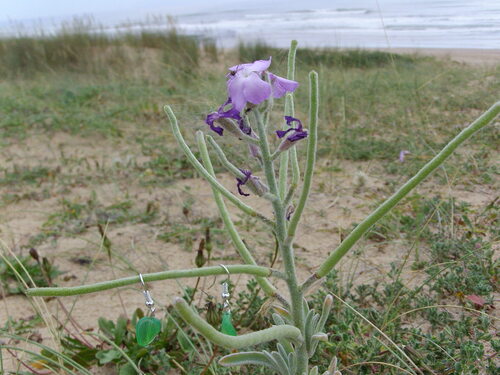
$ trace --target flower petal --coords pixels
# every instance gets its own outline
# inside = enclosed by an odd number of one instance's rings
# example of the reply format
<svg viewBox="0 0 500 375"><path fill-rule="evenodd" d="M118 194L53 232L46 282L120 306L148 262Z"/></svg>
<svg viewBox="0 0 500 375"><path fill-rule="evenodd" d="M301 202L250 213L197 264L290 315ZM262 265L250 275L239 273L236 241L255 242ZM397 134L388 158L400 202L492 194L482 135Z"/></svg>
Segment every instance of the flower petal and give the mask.
<svg viewBox="0 0 500 375"><path fill-rule="evenodd" d="M255 104L259 104L269 98L271 94L271 86L260 78L257 73L252 73L246 78L244 84L243 91L246 101Z"/></svg>
<svg viewBox="0 0 500 375"><path fill-rule="evenodd" d="M271 55L268 60L257 60L254 62L244 67L252 72L256 72L261 73L268 69L271 64L272 59Z"/></svg>
<svg viewBox="0 0 500 375"><path fill-rule="evenodd" d="M240 64L229 67L228 70L232 72L237 72L253 64L251 63L243 63L245 64Z"/></svg>
<svg viewBox="0 0 500 375"><path fill-rule="evenodd" d="M302 128L302 124L300 120L291 116L284 116L284 117L286 121L287 125L292 126L293 126L293 123L296 122L298 123L296 130L301 130Z"/></svg>
<svg viewBox="0 0 500 375"><path fill-rule="evenodd" d="M247 78L240 76L236 76L227 82L228 95L231 99L233 106L236 111L241 112L245 106L247 101L244 94L245 83L247 80Z"/></svg>
<svg viewBox="0 0 500 375"><path fill-rule="evenodd" d="M273 95L274 98L279 98L283 96L288 92L292 92L298 87L299 83L295 81L286 79L275 75L269 72L269 77L271 82Z"/></svg>
<svg viewBox="0 0 500 375"><path fill-rule="evenodd" d="M306 131L296 131L295 133L287 138L287 140L291 142L295 142L302 139L307 137L308 136L308 132Z"/></svg>

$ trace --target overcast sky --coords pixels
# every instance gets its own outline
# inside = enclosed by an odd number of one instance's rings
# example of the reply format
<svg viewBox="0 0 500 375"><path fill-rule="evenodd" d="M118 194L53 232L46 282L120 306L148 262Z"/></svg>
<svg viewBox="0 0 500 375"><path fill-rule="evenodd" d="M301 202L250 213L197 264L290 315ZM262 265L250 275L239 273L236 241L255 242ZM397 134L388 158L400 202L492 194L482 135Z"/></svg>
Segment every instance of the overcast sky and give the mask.
<svg viewBox="0 0 500 375"><path fill-rule="evenodd" d="M0 0L0 20L4 21L8 20L17 21L36 19L57 18L63 18L75 15L90 14L108 16L114 16L114 18L137 16L142 16L155 13L170 14L179 14L212 9L219 7L222 9L226 6L237 7L244 7L250 2L242 0L121 0L4 0ZM261 7L269 1L259 0L253 0L250 4L255 6L259 3Z"/></svg>
<svg viewBox="0 0 500 375"><path fill-rule="evenodd" d="M357 7L367 3L376 4L377 0L320 0L207 0L0 0L0 21L12 20L17 21L37 19L69 17L69 16L86 14L114 16L113 18L139 17L149 14L179 14L209 10L223 10L228 8L253 9L258 8L275 7L280 2L287 8L325 8L341 6ZM408 2L415 3L423 0L378 0L382 4L397 2L401 3Z"/></svg>
<svg viewBox="0 0 500 375"><path fill-rule="evenodd" d="M57 17L65 17L74 15L89 14L99 15L100 14L115 14L115 16L130 15L143 15L161 12L161 13L178 14L186 13L200 10L213 9L218 7L231 6L233 9L237 7L246 7L265 6L266 3L270 3L268 0L254 0L250 2L243 0L0 0L0 19L5 20L9 19L14 21ZM322 4L327 4L330 0L312 0ZM285 3L297 3L297 0L292 0ZM310 5L310 1L304 3ZM275 0L271 3L277 4Z"/></svg>

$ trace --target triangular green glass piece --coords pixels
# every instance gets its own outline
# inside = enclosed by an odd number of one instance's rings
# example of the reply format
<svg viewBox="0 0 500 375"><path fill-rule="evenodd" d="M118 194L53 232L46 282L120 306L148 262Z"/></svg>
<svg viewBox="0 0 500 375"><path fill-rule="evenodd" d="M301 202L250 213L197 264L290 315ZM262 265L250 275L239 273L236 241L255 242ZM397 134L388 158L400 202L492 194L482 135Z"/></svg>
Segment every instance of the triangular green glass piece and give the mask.
<svg viewBox="0 0 500 375"><path fill-rule="evenodd" d="M231 319L231 312L227 311L225 311L224 313L223 311L221 326L220 331L226 335L237 336L237 334L236 330L233 325Z"/></svg>
<svg viewBox="0 0 500 375"><path fill-rule="evenodd" d="M143 317L137 322L136 327L136 335L137 343L142 346L146 346L150 344L155 338L161 330L161 323L159 319L152 317Z"/></svg>

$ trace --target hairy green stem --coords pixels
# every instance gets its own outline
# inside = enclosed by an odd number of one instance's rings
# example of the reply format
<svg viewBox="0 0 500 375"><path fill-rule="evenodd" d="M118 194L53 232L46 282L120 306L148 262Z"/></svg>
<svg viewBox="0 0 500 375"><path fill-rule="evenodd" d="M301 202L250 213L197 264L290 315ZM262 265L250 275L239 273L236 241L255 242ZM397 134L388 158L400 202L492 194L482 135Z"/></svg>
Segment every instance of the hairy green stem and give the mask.
<svg viewBox="0 0 500 375"><path fill-rule="evenodd" d="M301 333L299 329L290 325L283 325L275 326L266 329L237 336L232 336L221 333L200 317L188 304L184 299L177 297L174 301L174 306L177 311L185 322L194 328L206 338L215 344L230 349L238 349L256 345L267 342L280 339L287 339L295 341L301 341Z"/></svg>
<svg viewBox="0 0 500 375"><path fill-rule="evenodd" d="M372 213L361 222L328 257L323 263L318 270L305 281L302 288L305 290L317 280L327 275L341 259L371 227L395 206L399 202L414 188L436 169L451 155L454 150L475 133L490 123L500 112L500 102L497 102L474 122L464 129L452 140L414 176Z"/></svg>
<svg viewBox="0 0 500 375"><path fill-rule="evenodd" d="M237 207L250 216L259 218L268 225L272 226L273 225L271 221L263 215L259 213L252 208L241 201L240 199L230 192L213 177L208 172L197 159L191 151L189 147L186 143L182 135L178 126L177 120L170 106L165 106L164 109L170 121L173 133L178 143L193 166L211 185L213 187L217 189L231 202Z"/></svg>
<svg viewBox="0 0 500 375"><path fill-rule="evenodd" d="M298 284L297 279L293 249L291 242L285 241L286 237L286 214L285 209L281 201L272 202L276 221L276 236L284 264L287 285L290 293L292 314L294 325L299 329L303 336L305 332L304 317L302 305L303 297L301 290ZM262 156L262 164L270 191L273 195L278 193L278 186L275 176L275 172L269 149L265 128L259 113L256 110L254 114L256 120ZM306 372L308 367L308 357L306 345L303 343L297 346L298 369L298 373L302 374Z"/></svg>
<svg viewBox="0 0 500 375"><path fill-rule="evenodd" d="M257 264L241 238L234 224L226 207L223 199L218 189L212 188L214 199L218 208L225 227L228 232L231 239L239 254L246 264L255 265ZM208 172L215 178L215 173L209 155L207 147L205 142L204 135L200 130L195 134L203 163ZM256 279L266 295L274 297L278 295L276 288L265 278L257 277ZM211 137L207 135L207 138L211 143L216 145L215 141Z"/></svg>
<svg viewBox="0 0 500 375"><path fill-rule="evenodd" d="M304 174L304 180L300 197L294 213L291 218L288 230L288 236L292 242L299 222L311 189L316 156L318 116L319 100L318 74L314 71L309 74L310 90L310 102L309 125L309 130L307 150L306 168Z"/></svg>
<svg viewBox="0 0 500 375"><path fill-rule="evenodd" d="M286 193L288 178L289 150L281 153L280 159L279 176L279 196L281 200L285 199L287 192ZM295 72L295 61L297 45L297 40L292 40L288 55L287 74L287 79L294 80ZM293 93L288 93L285 98L285 103L284 116L293 116ZM286 130L287 126L284 123L283 130Z"/></svg>
<svg viewBox="0 0 500 375"><path fill-rule="evenodd" d="M208 141L215 151L219 160L224 167L232 174L237 178L244 179L245 175L241 172L242 171L238 168L228 160L224 152L213 138L208 134L206 137ZM215 179L215 174L210 171L206 164L204 160L205 168L209 171Z"/></svg>
<svg viewBox="0 0 500 375"><path fill-rule="evenodd" d="M92 293L111 289L133 284L140 283L140 276L133 276L124 278L92 284L73 287L54 287L30 288L26 290L26 294L30 296L68 296ZM207 267L183 270L172 270L146 274L142 275L145 282L149 282L162 280L182 278L200 277L226 274L226 271L220 266ZM246 274L261 277L283 277L281 272L264 267L253 265L227 265L226 267L231 274Z"/></svg>

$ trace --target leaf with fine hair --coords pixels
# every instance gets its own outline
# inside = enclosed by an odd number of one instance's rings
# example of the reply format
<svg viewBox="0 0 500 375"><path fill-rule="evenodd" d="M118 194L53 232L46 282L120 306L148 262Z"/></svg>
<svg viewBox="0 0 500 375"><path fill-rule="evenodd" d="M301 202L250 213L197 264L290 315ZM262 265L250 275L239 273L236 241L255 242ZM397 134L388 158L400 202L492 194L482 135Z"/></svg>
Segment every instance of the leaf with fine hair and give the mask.
<svg viewBox="0 0 500 375"><path fill-rule="evenodd" d="M285 339L279 339L278 341L282 346L287 353L293 352L294 348L289 340ZM279 326L279 325L283 325L287 324L283 318L279 315L273 312L272 316L274 323Z"/></svg>
<svg viewBox="0 0 500 375"><path fill-rule="evenodd" d="M223 357L219 360L219 364L225 367L229 367L247 365L254 365L265 366L275 371L279 371L275 366L275 362L271 360L266 354L262 352L253 351L251 352L243 352L230 354Z"/></svg>

